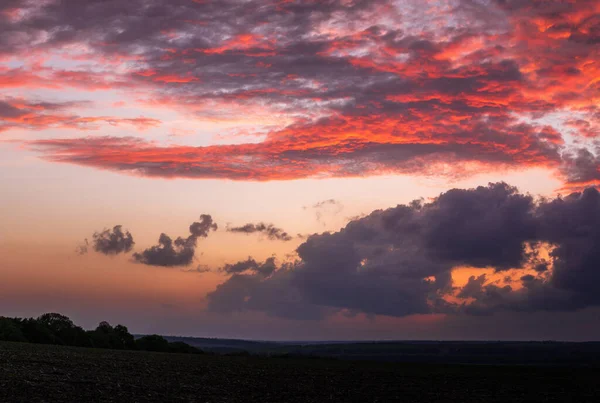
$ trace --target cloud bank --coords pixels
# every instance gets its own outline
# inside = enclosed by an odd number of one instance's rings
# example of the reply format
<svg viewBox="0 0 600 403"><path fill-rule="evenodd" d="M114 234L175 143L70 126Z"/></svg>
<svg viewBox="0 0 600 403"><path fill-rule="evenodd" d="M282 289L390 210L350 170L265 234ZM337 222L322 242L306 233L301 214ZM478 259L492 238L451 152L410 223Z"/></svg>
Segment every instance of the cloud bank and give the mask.
<svg viewBox="0 0 600 403"><path fill-rule="evenodd" d="M209 309L218 312L261 311L273 316L300 319L314 319L341 312L401 317L410 315L431 313L485 315L503 311L571 311L599 305L600 253L596 246L600 240L600 193L593 188L552 199L537 199L504 183L497 183L471 189L453 189L426 203L421 200L384 210L377 210L365 217L354 220L338 232L311 235L297 248L298 260L273 267L273 259L261 264L252 259L226 266L224 271L232 276L208 295ZM481 274L471 276L465 285L453 282L453 270L468 268ZM491 274L500 275L500 281L487 277Z"/></svg>

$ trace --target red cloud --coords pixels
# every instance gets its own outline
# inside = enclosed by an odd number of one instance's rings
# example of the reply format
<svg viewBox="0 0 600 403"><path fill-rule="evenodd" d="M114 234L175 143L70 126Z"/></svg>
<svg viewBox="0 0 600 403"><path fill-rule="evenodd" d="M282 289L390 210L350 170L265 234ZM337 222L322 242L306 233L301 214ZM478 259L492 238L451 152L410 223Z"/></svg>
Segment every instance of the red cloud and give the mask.
<svg viewBox="0 0 600 403"><path fill-rule="evenodd" d="M39 130L51 128L59 128L83 130L92 130L99 129L101 124L106 123L117 126L124 124L135 126L140 131L159 126L162 122L156 119L144 117L130 118L103 116L84 117L71 113L67 113L68 110L86 105L83 103L77 102L55 103L42 102L38 103L33 103L20 99L0 99L0 131L5 131L14 128L23 128L31 130Z"/></svg>
<svg viewBox="0 0 600 403"><path fill-rule="evenodd" d="M152 81L156 82L169 83L187 83L200 80L198 78L190 75L183 76L171 74L161 74L154 70L141 70L135 73L135 74L142 77L146 77Z"/></svg>
<svg viewBox="0 0 600 403"><path fill-rule="evenodd" d="M600 5L597 1L521 0L491 0L487 2L459 2L452 10L436 2L408 1L401 10L389 1L274 2L268 1L176 4L162 1L160 24L155 24L140 0L131 0L120 9L117 27L107 23L116 20L112 9L98 15L86 1L74 2L68 14L54 4L42 5L43 19L32 13L22 15L28 20L11 22L10 41L0 43L0 51L18 56L28 48L27 38L38 38L36 48L40 55L63 49L85 49L80 57L95 68L60 69L46 67L43 62L21 68L0 70L0 84L5 87L103 89L118 90L159 106L182 110L202 119L241 122L240 130L266 133L263 143L205 147L165 147L144 143L126 144L110 138L29 142L49 159L153 176L263 180L410 172L436 174L440 168L461 173L468 167L537 166L557 168L572 184L600 180L594 148L587 154L578 152L564 134L585 142L598 136L600 109ZM144 128L159 124L151 119L83 118L62 113L37 112L30 107L20 115L7 108L11 124L34 128L61 126L84 129L100 123L131 124ZM79 34L74 36L55 34L57 24Z"/></svg>
<svg viewBox="0 0 600 403"><path fill-rule="evenodd" d="M194 50L198 52L206 54L222 54L231 51L236 51L243 52L249 56L259 57L276 55L273 45L270 43L263 37L259 35L247 33L237 35L229 40L225 41L222 46L213 48L203 49L199 48Z"/></svg>
<svg viewBox="0 0 600 403"><path fill-rule="evenodd" d="M424 163L428 166L431 174L436 174L436 169L449 161L464 167L471 163L481 167L493 165L558 166L559 160L553 140L545 130L537 131L534 127L507 121L501 129L492 130L484 126L484 122L474 122L463 139L457 138L457 130L465 130L465 126L450 122L407 122L404 126L393 120L355 118L351 120L325 120L315 124L291 126L281 131L271 133L264 143L200 147L178 146L161 146L139 140L108 137L33 141L27 143L28 147L43 152L47 160L79 164L149 176L193 178L224 178L238 180L279 180L315 177L354 176L382 173L394 173L425 172ZM438 134L435 139L430 136L428 130L435 130ZM446 136L438 135L443 130ZM397 132L403 136L393 136Z"/></svg>

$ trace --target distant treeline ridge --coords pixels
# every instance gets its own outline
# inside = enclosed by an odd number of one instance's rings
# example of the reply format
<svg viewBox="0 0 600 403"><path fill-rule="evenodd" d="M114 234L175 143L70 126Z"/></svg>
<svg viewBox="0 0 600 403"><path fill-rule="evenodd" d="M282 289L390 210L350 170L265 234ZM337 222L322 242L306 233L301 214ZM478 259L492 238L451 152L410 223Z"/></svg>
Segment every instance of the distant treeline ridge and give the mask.
<svg viewBox="0 0 600 403"><path fill-rule="evenodd" d="M67 316L56 313L47 313L35 318L14 318L0 317L0 341L28 342L33 343L124 350L137 350L163 352L186 353L204 353L199 349L181 341L170 342L158 335L147 335L137 339L122 325L111 326L108 322L101 322L95 330L85 330L81 327L76 325Z"/></svg>

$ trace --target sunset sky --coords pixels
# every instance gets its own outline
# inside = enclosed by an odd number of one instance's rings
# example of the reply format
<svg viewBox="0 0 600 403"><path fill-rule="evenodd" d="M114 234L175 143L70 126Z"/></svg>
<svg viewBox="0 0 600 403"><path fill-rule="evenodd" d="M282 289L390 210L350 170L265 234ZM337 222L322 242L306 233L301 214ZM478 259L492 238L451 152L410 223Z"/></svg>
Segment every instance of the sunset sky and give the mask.
<svg viewBox="0 0 600 403"><path fill-rule="evenodd" d="M1 0L0 9L0 316L37 316L45 312L61 312L88 329L103 320L125 324L135 333L287 340L432 339L542 339L591 340L600 338L600 193L600 63L600 1L589 0Z"/></svg>

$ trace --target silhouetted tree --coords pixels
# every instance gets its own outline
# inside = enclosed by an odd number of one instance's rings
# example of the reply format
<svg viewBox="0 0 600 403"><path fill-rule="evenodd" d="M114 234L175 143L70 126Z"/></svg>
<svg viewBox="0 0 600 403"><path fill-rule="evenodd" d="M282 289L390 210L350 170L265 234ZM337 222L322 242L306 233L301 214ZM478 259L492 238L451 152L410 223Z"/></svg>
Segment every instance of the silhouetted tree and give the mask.
<svg viewBox="0 0 600 403"><path fill-rule="evenodd" d="M37 320L38 324L47 328L54 334L56 344L61 344L75 346L92 346L89 338L85 331L80 327L75 325L67 316L56 313L47 313L40 316Z"/></svg>
<svg viewBox="0 0 600 403"><path fill-rule="evenodd" d="M20 323L22 332L25 337L29 342L43 344L63 344L53 333L51 329L42 323L35 319L31 318L27 319L23 319Z"/></svg>
<svg viewBox="0 0 600 403"><path fill-rule="evenodd" d="M114 333L122 349L135 349L136 345L134 336L130 334L127 327L122 325L117 325L114 329Z"/></svg>
<svg viewBox="0 0 600 403"><path fill-rule="evenodd" d="M112 326L107 322L103 321L97 327L94 331L89 331L88 334L91 340L93 347L100 348L110 348L108 349L116 348L115 344L114 335L114 330Z"/></svg>
<svg viewBox="0 0 600 403"><path fill-rule="evenodd" d="M136 347L135 340L126 327L122 325L118 325L113 328L108 322L102 321L94 331L88 333L94 347L100 348L121 349L135 349Z"/></svg>
<svg viewBox="0 0 600 403"><path fill-rule="evenodd" d="M0 317L0 341L10 341L27 342L43 344L53 344L114 349L141 350L161 352L188 353L203 353L199 349L182 342L169 343L166 339L158 335L144 336L137 340L129 332L127 326L119 325L113 327L106 321L100 322L96 329L91 331L85 331L80 327L75 325L67 316L56 313L46 313L35 319L31 318L25 319Z"/></svg>

